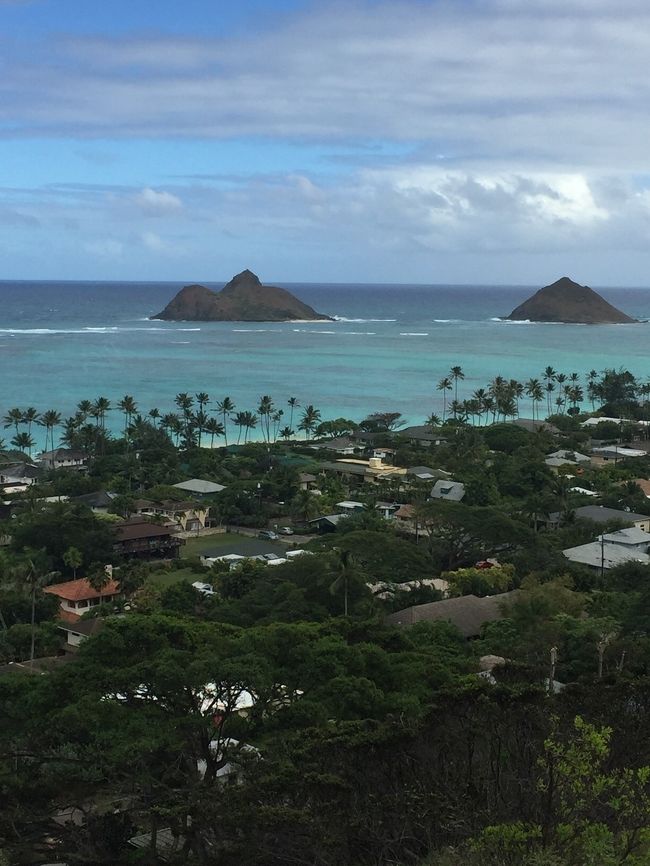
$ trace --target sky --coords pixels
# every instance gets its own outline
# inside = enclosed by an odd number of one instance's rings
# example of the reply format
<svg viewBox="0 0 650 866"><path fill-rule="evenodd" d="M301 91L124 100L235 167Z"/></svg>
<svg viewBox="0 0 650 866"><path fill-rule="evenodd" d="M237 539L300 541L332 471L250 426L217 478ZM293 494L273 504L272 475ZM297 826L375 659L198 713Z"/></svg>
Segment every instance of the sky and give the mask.
<svg viewBox="0 0 650 866"><path fill-rule="evenodd" d="M42 279L221 281L248 267L268 282L466 283L544 285L563 275L596 286L650 286L650 4L645 0L313 0L110 0L0 0L0 279Z"/></svg>

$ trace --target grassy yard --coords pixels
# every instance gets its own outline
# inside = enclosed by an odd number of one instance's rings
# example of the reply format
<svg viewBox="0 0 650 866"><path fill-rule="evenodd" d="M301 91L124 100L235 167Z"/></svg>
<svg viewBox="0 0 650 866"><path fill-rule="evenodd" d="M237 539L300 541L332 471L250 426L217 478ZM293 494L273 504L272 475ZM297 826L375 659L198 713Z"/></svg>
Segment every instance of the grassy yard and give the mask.
<svg viewBox="0 0 650 866"><path fill-rule="evenodd" d="M179 582L186 582L193 583L202 579L201 575L188 568L182 569L175 569L168 571L155 571L148 578L147 583L158 588L163 588ZM203 580L207 580L204 575Z"/></svg>

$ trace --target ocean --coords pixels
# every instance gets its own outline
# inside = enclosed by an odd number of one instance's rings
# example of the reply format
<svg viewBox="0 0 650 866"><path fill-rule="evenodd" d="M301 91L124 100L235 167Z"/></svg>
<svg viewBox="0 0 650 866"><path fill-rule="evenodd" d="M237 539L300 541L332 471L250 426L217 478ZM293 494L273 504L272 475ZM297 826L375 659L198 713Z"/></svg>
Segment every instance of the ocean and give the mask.
<svg viewBox="0 0 650 866"><path fill-rule="evenodd" d="M229 395L239 409L255 409L261 394L271 394L277 407L286 409L289 396L318 407L324 419L342 416L359 420L372 411L400 411L408 423L421 423L430 412L442 413L442 398L435 386L454 364L462 366L466 379L458 385L461 399L497 375L522 380L540 376L547 364L566 373L625 366L642 379L650 378L648 355L650 324L583 326L498 321L538 287L514 286L282 284L320 312L337 317L336 322L260 324L240 323L172 323L149 320L181 289L182 283L64 282L0 281L0 414L15 406L58 409L64 417L73 413L79 400L105 396L114 402L127 393L134 396L142 413L155 406L162 412L174 410L173 397L179 392L207 391L213 403ZM599 290L608 300L634 317L650 320L650 289L611 288ZM108 414L115 428L120 428L119 412ZM214 290L224 283L206 283Z"/></svg>

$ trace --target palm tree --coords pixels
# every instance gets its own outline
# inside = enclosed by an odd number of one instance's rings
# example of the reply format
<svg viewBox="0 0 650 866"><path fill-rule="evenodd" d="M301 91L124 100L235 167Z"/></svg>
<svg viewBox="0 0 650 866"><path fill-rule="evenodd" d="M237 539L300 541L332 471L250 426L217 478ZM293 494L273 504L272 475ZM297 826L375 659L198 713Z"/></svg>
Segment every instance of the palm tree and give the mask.
<svg viewBox="0 0 650 866"><path fill-rule="evenodd" d="M117 403L118 407L123 413L125 418L124 423L124 438L127 439L127 431L131 421L131 418L137 413L137 405L135 400L131 395L126 395Z"/></svg>
<svg viewBox="0 0 650 866"><path fill-rule="evenodd" d="M83 560L83 556L80 550L74 546L70 546L63 555L63 561L65 565L73 570L73 579L76 579L77 574L77 570L82 564Z"/></svg>
<svg viewBox="0 0 650 866"><path fill-rule="evenodd" d="M240 411L235 414L234 422L238 428L238 433L237 444L239 445L241 438L242 432L245 425L247 413L243 411Z"/></svg>
<svg viewBox="0 0 650 866"><path fill-rule="evenodd" d="M22 423L24 414L23 410L17 407L9 410L3 419L4 427L8 428L12 426L15 428L15 433L18 434L18 426Z"/></svg>
<svg viewBox="0 0 650 866"><path fill-rule="evenodd" d="M92 409L92 404L90 400L85 399L80 401L77 405L78 412L86 419L90 413Z"/></svg>
<svg viewBox="0 0 650 866"><path fill-rule="evenodd" d="M279 432L280 437L284 440L288 441L295 435L295 431L289 426L285 426Z"/></svg>
<svg viewBox="0 0 650 866"><path fill-rule="evenodd" d="M60 413L53 409L45 411L42 415L39 423L46 429L45 448L46 452L48 449L48 442L51 441L51 450L54 450L54 429L61 424L61 417Z"/></svg>
<svg viewBox="0 0 650 866"><path fill-rule="evenodd" d="M155 428L159 425L157 423L161 416L160 411L155 407L150 409L148 414L152 421Z"/></svg>
<svg viewBox="0 0 650 866"><path fill-rule="evenodd" d="M33 424L38 422L40 416L37 410L33 407L29 407L29 408L25 410L23 414L22 423L26 424L28 429L27 430L28 434L31 434L31 429Z"/></svg>
<svg viewBox="0 0 650 866"><path fill-rule="evenodd" d="M182 412L185 419L189 418L193 404L193 398L183 391L174 397L174 401L177 406Z"/></svg>
<svg viewBox="0 0 650 866"><path fill-rule="evenodd" d="M448 377L443 377L439 382L437 386L437 391L442 391L443 395L443 423L446 419L447 405L447 391L452 391L452 380Z"/></svg>
<svg viewBox="0 0 650 866"><path fill-rule="evenodd" d="M598 377L598 372L592 368L587 375L587 392L592 405L592 411L595 411L595 397L596 399L595 387Z"/></svg>
<svg viewBox="0 0 650 866"><path fill-rule="evenodd" d="M465 374L460 366L453 366L450 371L450 375L453 380L454 384L454 399L457 403L458 399L458 380L465 380Z"/></svg>
<svg viewBox="0 0 650 866"><path fill-rule="evenodd" d="M24 558L13 570L12 575L14 581L29 592L31 604L31 626L30 667L33 663L35 652L35 621L36 593L50 582L58 574L48 570L45 550L26 550Z"/></svg>
<svg viewBox="0 0 650 866"><path fill-rule="evenodd" d="M35 443L33 438L28 432L19 432L12 438L11 443L14 447L23 452L27 452L31 460L32 450Z"/></svg>
<svg viewBox="0 0 650 866"><path fill-rule="evenodd" d="M99 424L102 430L105 430L106 414L111 408L111 403L107 398L100 396L95 401L93 405L94 410L99 421Z"/></svg>
<svg viewBox="0 0 650 866"><path fill-rule="evenodd" d="M296 407L300 406L299 400L295 397L290 397L287 402L290 408L290 412L289 427L293 429L293 421L294 411Z"/></svg>
<svg viewBox="0 0 650 866"><path fill-rule="evenodd" d="M555 385L554 381L547 381L546 386L547 408L547 415L550 415L552 411L552 395L555 390Z"/></svg>
<svg viewBox="0 0 650 866"><path fill-rule="evenodd" d="M204 410L205 407L210 401L209 395L205 392L199 392L195 394L196 400L199 406L200 411Z"/></svg>
<svg viewBox="0 0 650 866"><path fill-rule="evenodd" d="M248 442L248 435L250 431L254 429L257 425L257 417L254 412L249 411L243 412L244 418L243 424L245 429L244 443Z"/></svg>
<svg viewBox="0 0 650 866"><path fill-rule="evenodd" d="M425 423L426 426L433 428L438 428L441 424L441 418L433 413L428 416L428 417Z"/></svg>
<svg viewBox="0 0 650 866"><path fill-rule="evenodd" d="M527 381L525 387L527 396L531 398L533 407L533 420L539 419L539 411L538 404L544 399L544 391L541 383L538 379L532 378Z"/></svg>
<svg viewBox="0 0 650 866"><path fill-rule="evenodd" d="M209 420L207 414L201 408L192 416L191 420L198 431L198 444L200 448L202 445L202 435L208 421Z"/></svg>
<svg viewBox="0 0 650 866"><path fill-rule="evenodd" d="M336 595L342 588L344 597L344 616L348 617L348 602L349 590L351 581L358 579L358 572L355 566L355 561L353 556L349 550L337 550L335 564L335 578L330 587L331 594Z"/></svg>
<svg viewBox="0 0 650 866"><path fill-rule="evenodd" d="M520 399L524 396L525 390L524 385L516 380L511 379L509 383L509 389L513 399L514 399L516 408L516 415L519 416L519 403Z"/></svg>
<svg viewBox="0 0 650 866"><path fill-rule="evenodd" d="M225 429L223 424L214 418L210 418L206 421L204 429L210 435L211 439L210 447L214 448L214 440L216 436L225 436Z"/></svg>
<svg viewBox="0 0 650 866"><path fill-rule="evenodd" d="M298 428L305 432L305 440L309 432L313 431L321 419L321 415L320 411L310 404L305 409L302 415Z"/></svg>
<svg viewBox="0 0 650 866"><path fill-rule="evenodd" d="M276 441L278 436L278 432L284 416L284 410L279 409L270 417L273 422L273 441Z"/></svg>
<svg viewBox="0 0 650 866"><path fill-rule="evenodd" d="M477 412L479 422L479 426L481 426L481 418L485 410L485 402L487 395L487 393L484 388L480 388L475 390L471 398L476 402L478 407Z"/></svg>
<svg viewBox="0 0 650 866"><path fill-rule="evenodd" d="M236 408L234 403L230 397L226 396L222 400L217 402L217 411L221 413L223 421L224 434L224 440L227 448L227 419Z"/></svg>
<svg viewBox="0 0 650 866"><path fill-rule="evenodd" d="M260 418L260 422L263 438L266 442L270 442L270 420L274 406L271 396L265 395L260 398L260 402L257 411Z"/></svg>
<svg viewBox="0 0 650 866"><path fill-rule="evenodd" d="M79 415L68 417L63 423L63 431L60 439L61 443L69 447L73 447L76 442L79 428L82 422Z"/></svg>

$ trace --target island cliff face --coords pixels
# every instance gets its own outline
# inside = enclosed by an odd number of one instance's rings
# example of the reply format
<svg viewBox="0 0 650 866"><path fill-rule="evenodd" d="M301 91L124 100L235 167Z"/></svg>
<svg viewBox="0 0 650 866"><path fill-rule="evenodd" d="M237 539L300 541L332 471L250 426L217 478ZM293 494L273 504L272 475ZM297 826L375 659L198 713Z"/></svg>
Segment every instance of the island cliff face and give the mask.
<svg viewBox="0 0 650 866"><path fill-rule="evenodd" d="M235 276L221 291L215 292L199 284L185 286L160 313L151 318L172 321L237 321L260 322L302 320L332 320L328 316L319 313L283 288L263 285L257 276L248 269Z"/></svg>
<svg viewBox="0 0 650 866"><path fill-rule="evenodd" d="M632 323L637 321L613 306L589 287L580 285L567 277L563 277L554 283L539 290L533 296L517 307L506 318L513 321L555 322L573 324L587 324Z"/></svg>

